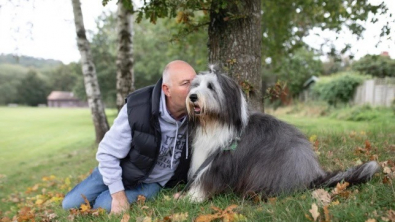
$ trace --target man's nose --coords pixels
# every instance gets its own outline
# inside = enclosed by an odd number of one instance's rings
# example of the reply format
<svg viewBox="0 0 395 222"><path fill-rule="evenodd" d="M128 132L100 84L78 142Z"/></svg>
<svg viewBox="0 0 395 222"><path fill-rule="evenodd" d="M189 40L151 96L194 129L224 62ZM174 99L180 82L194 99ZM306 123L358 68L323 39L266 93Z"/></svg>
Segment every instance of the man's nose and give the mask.
<svg viewBox="0 0 395 222"><path fill-rule="evenodd" d="M197 94L191 94L189 97L189 99L193 102L197 101L198 98Z"/></svg>

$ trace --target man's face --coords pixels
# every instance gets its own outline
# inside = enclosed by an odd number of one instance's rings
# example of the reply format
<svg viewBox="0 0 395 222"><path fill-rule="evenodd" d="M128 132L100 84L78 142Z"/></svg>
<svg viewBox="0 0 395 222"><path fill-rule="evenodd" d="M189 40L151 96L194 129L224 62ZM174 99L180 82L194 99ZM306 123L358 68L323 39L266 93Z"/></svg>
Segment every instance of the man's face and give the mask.
<svg viewBox="0 0 395 222"><path fill-rule="evenodd" d="M192 81L195 77L196 75L193 69L189 70L187 69L185 70L180 70L177 72L172 74L171 79L172 84L169 87L170 95L169 99L170 99L172 104L176 106L177 109L186 109L186 105L185 104L186 98L189 92L190 85Z"/></svg>

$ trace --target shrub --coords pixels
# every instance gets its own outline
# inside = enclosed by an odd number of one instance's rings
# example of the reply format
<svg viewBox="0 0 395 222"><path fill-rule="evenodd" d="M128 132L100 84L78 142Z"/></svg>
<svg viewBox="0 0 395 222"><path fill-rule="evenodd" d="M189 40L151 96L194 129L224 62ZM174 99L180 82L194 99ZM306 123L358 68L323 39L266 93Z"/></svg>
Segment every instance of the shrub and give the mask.
<svg viewBox="0 0 395 222"><path fill-rule="evenodd" d="M313 86L313 93L317 95L320 99L326 102L331 106L335 106L339 103L346 103L350 101L353 97L357 86L363 82L367 78L357 73L350 72L340 73L331 77L323 78Z"/></svg>

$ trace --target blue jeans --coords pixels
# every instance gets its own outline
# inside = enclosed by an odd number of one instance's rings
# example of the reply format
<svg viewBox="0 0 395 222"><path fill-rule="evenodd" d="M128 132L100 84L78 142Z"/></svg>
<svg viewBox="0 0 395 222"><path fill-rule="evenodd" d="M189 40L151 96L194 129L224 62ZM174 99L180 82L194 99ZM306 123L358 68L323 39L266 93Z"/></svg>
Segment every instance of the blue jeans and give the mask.
<svg viewBox="0 0 395 222"><path fill-rule="evenodd" d="M104 184L102 176L97 168L95 168L90 176L76 186L70 191L66 195L62 203L63 210L64 209L79 208L81 204L86 203L81 195L82 193L90 203L93 209L102 208L109 212L111 211L112 198L107 185ZM162 187L157 183L143 184L145 183L139 185L133 189L124 191L130 204L136 201L139 195L143 195L148 199L155 197Z"/></svg>

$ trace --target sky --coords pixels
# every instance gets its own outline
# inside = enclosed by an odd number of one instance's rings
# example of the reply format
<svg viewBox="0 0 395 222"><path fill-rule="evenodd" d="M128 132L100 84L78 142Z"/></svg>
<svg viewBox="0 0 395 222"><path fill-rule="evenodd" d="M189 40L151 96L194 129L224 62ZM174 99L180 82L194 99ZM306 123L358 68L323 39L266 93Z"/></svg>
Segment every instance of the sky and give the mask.
<svg viewBox="0 0 395 222"><path fill-rule="evenodd" d="M80 59L80 55L76 43L76 38L71 0L0 0L0 54L5 54L12 53L18 55L24 55L42 58L59 60L66 64ZM377 24L366 23L366 31L364 32L362 40L358 40L347 31L342 32L337 40L334 33L329 31L312 30L311 34L303 40L314 48L319 48L321 44L327 39L333 41L338 50L341 50L345 43L353 43L350 52L357 59L367 54L379 54L384 51L388 51L391 57L395 59L395 23L391 24L392 29L391 34L393 39L379 39L381 23L390 20L387 18L379 20ZM81 0L81 4L84 20L86 30L96 31L96 25L95 21L103 12L116 10L116 4L117 0L110 1L108 5L103 7L100 0ZM395 12L395 0L384 0L390 11ZM383 0L371 0L369 1L376 4ZM381 40L380 45L375 46Z"/></svg>

